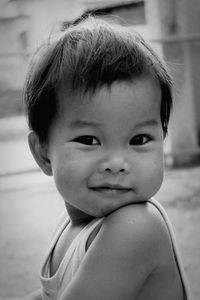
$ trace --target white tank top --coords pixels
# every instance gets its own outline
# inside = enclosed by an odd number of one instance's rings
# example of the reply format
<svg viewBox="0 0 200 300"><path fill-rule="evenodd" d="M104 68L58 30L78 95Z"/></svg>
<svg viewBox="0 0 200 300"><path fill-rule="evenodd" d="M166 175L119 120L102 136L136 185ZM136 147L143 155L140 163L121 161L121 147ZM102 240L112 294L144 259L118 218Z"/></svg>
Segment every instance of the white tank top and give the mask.
<svg viewBox="0 0 200 300"><path fill-rule="evenodd" d="M54 300L58 299L64 291L76 272L79 267L86 252L86 245L89 237L95 228L102 222L103 222L104 218L96 218L86 225L75 238L66 252L64 257L59 266L59 267L54 275L50 277L50 265L52 253L55 246L58 240L62 234L64 230L69 223L69 219L66 212L61 216L61 218L52 239L47 256L42 267L41 274L40 278L42 286L42 294L43 300ZM190 292L183 267L180 257L175 238L170 222L166 213L162 206L155 200L151 198L148 202L153 204L158 210L161 214L165 222L169 232L171 239L175 258L183 285L185 292L185 296L184 300L192 300Z"/></svg>

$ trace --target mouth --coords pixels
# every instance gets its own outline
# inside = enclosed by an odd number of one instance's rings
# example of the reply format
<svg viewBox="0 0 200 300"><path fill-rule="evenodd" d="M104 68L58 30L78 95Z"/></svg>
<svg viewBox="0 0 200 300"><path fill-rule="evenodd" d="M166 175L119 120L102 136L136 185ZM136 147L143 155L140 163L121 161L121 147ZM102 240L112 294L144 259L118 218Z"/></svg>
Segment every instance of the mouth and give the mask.
<svg viewBox="0 0 200 300"><path fill-rule="evenodd" d="M110 195L119 195L127 193L131 191L133 189L119 185L113 184L108 184L104 185L95 187L93 187L91 189L97 192Z"/></svg>

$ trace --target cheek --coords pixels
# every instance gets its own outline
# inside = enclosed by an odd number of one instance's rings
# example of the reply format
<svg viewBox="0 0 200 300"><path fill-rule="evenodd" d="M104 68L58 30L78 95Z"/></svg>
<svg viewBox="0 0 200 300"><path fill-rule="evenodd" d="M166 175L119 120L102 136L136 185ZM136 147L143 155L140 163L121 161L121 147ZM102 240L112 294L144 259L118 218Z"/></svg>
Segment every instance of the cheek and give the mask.
<svg viewBox="0 0 200 300"><path fill-rule="evenodd" d="M142 188L146 196L149 198L153 196L159 189L162 183L163 179L163 169L164 171L163 164L163 155L162 153L158 153L156 156L152 157L145 162L144 160L144 162L142 170L141 177L144 179L140 181L142 182L143 180L143 186L140 187Z"/></svg>
<svg viewBox="0 0 200 300"><path fill-rule="evenodd" d="M162 184L163 180L163 175L164 171L163 164L163 160L162 162L160 161L159 163L155 163L155 167L153 168L152 166L152 170L154 170L154 174L152 174L152 189L153 189L152 193L155 194L160 188Z"/></svg>
<svg viewBox="0 0 200 300"><path fill-rule="evenodd" d="M152 196L159 190L163 181L163 175L164 171L163 164L163 156L162 158L155 160L152 164L152 175L150 181L152 180L151 186L152 190Z"/></svg>
<svg viewBox="0 0 200 300"><path fill-rule="evenodd" d="M87 158L84 154L84 156L79 154L77 156L76 150L62 154L64 155L59 155L54 163L53 171L54 175L54 179L57 187L62 196L67 196L66 193L72 193L72 192L76 193L77 190L81 187L87 185L87 181L89 177L92 173L92 164L91 159Z"/></svg>
<svg viewBox="0 0 200 300"><path fill-rule="evenodd" d="M68 193L70 192L70 187L73 188L73 183L72 176L70 176L70 170L65 168L66 167L61 166L61 167L54 170L54 180L57 188L62 197L66 198ZM69 181L70 179L70 183Z"/></svg>

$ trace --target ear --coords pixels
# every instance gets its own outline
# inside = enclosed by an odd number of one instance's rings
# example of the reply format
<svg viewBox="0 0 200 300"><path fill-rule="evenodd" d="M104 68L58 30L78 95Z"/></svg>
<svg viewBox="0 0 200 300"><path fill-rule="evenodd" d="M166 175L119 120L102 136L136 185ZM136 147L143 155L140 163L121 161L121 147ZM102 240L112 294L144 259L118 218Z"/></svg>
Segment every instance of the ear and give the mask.
<svg viewBox="0 0 200 300"><path fill-rule="evenodd" d="M41 143L36 133L32 131L28 134L28 140L30 149L35 160L41 169L46 175L51 176L52 174L51 162L49 158L48 151L48 147L45 143Z"/></svg>

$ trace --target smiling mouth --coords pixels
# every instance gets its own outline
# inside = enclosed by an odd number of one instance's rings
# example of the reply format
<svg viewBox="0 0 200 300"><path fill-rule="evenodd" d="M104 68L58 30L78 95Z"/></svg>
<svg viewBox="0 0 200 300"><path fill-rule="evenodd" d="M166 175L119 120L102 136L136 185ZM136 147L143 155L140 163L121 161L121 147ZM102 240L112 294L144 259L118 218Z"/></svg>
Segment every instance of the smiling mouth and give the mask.
<svg viewBox="0 0 200 300"><path fill-rule="evenodd" d="M106 194L115 195L124 194L130 192L132 189L119 186L109 185L111 186L101 186L92 188L92 190L96 191L97 192Z"/></svg>

